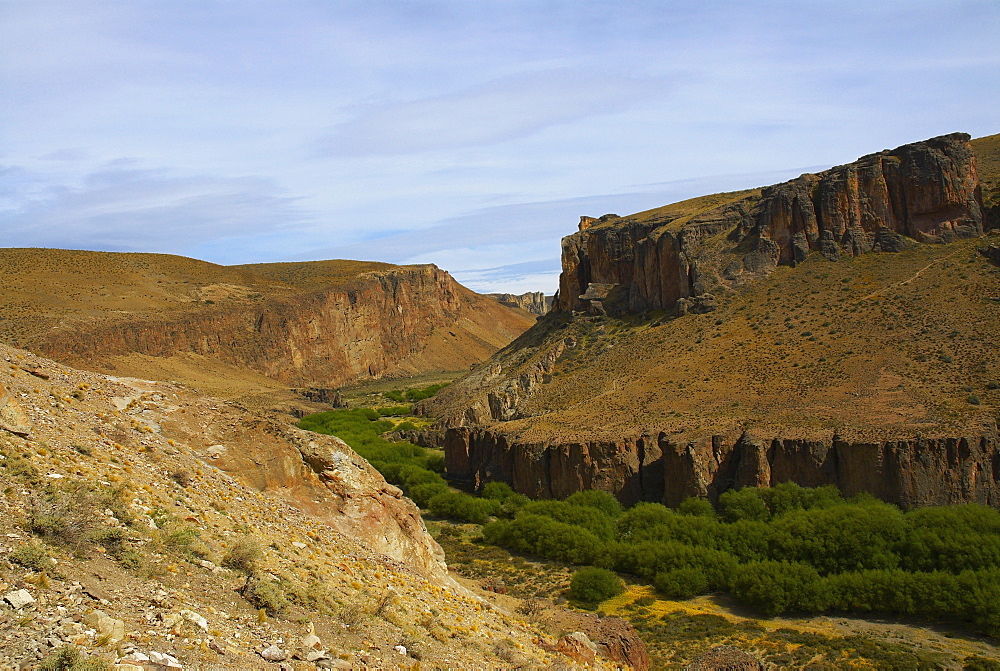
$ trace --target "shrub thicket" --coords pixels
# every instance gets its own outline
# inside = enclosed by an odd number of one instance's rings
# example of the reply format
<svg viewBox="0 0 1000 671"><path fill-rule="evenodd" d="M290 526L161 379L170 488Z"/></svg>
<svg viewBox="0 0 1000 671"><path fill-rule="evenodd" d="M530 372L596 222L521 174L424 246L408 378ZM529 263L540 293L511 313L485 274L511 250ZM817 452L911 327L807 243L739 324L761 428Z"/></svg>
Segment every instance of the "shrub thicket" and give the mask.
<svg viewBox="0 0 1000 671"><path fill-rule="evenodd" d="M613 570L652 582L663 595L682 599L710 591L729 591L737 600L767 615L795 612L845 611L908 615L974 623L982 632L1000 636L1000 511L985 506L967 505L922 508L907 512L865 495L846 500L832 487L809 489L786 483L770 489L745 489L727 492L719 498L718 514L706 501L688 500L676 511L659 504L640 503L617 515L612 507L583 503L605 499L594 494L574 495L571 500L530 502L513 513L513 519L495 521L483 527L484 538L489 542L538 557Z"/></svg>

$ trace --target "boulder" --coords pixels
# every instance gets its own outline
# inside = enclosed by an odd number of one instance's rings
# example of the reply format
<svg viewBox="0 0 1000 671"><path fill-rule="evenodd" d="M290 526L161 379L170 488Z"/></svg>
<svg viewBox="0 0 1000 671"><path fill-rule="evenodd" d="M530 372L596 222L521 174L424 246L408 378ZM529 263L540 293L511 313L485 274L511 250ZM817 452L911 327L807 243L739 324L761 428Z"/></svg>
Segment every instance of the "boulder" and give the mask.
<svg viewBox="0 0 1000 671"><path fill-rule="evenodd" d="M3 598L13 609L18 610L35 603L35 600L27 590L21 589L7 593Z"/></svg>
<svg viewBox="0 0 1000 671"><path fill-rule="evenodd" d="M29 418L20 405L4 387L0 384L0 429L22 437L28 437L31 431L32 426Z"/></svg>
<svg viewBox="0 0 1000 671"><path fill-rule="evenodd" d="M582 632L573 632L560 638L556 645L556 650L577 662L583 664L593 664L597 655L597 648L591 641L587 635Z"/></svg>

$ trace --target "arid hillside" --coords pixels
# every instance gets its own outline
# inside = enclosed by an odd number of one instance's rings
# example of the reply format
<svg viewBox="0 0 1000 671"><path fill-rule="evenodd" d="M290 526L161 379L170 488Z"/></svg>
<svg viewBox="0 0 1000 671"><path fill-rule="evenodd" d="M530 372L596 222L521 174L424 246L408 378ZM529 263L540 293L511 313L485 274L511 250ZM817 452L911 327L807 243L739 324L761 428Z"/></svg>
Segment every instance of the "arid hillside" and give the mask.
<svg viewBox="0 0 1000 671"><path fill-rule="evenodd" d="M531 317L468 291L435 266L405 266L349 261L264 264L226 267L177 256L40 249L1 249L0 262L4 290L0 296L0 340L89 370L184 381L229 398L243 398L252 393L278 395L287 387L336 387L356 380L461 369L484 359L531 325Z"/></svg>
<svg viewBox="0 0 1000 671"><path fill-rule="evenodd" d="M975 158L982 151L985 183L996 184L996 155L956 134L862 158L859 162L763 189L701 198L626 217L583 218L579 232L563 240L563 278L555 311L490 360L420 407L440 422L450 471L477 481L501 479L534 496L562 496L590 486L613 491L625 500L663 500L673 504L690 495L716 495L729 487L792 480L804 485L836 484L849 494L864 490L905 505L970 501L1000 505L1000 456L996 442L1000 403L1000 354L994 334L1000 332L1000 266L978 250L1000 244L997 234L984 235L984 211L992 192L980 188Z"/></svg>
<svg viewBox="0 0 1000 671"><path fill-rule="evenodd" d="M415 506L339 439L303 431L177 384L107 376L77 370L0 344L0 659L0 668L29 668L47 658L48 668L70 668L73 659L98 657L107 669L117 662L140 668L277 668L281 661L298 668L410 668L417 665L447 668L540 668L572 661L555 650L555 641L501 605L473 594L449 577L440 548L428 534Z"/></svg>

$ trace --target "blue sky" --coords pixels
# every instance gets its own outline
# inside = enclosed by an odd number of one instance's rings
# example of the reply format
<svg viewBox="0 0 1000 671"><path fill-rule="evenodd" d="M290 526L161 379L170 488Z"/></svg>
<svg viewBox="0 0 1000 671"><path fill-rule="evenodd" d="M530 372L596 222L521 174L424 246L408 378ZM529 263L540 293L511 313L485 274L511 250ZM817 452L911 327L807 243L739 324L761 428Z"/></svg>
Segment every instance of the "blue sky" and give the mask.
<svg viewBox="0 0 1000 671"><path fill-rule="evenodd" d="M175 253L221 263L342 258L437 264L477 291L555 290L560 238L574 231L580 214L632 213L703 193L762 185L851 160L863 154L958 130L980 136L1000 132L1000 2L939 2L557 1L182 1L0 0L0 246L35 246Z"/></svg>

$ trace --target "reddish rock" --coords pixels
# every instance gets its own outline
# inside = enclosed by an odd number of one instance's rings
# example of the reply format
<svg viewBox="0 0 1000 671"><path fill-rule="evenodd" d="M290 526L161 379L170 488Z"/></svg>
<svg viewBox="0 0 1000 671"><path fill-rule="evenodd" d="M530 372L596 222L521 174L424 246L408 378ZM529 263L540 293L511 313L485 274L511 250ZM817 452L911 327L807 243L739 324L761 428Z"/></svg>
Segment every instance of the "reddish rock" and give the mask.
<svg viewBox="0 0 1000 671"><path fill-rule="evenodd" d="M359 378L378 377L396 370L411 355L419 355L435 333L463 322L475 323L475 347L456 348L450 363L464 367L491 354L491 348L480 333L494 333L498 348L529 326L530 320L481 297L458 284L448 273L428 264L360 275L346 288L325 289L268 299L248 307L202 306L197 310L158 318L137 316L133 319L93 323L73 322L25 345L29 349L70 364L83 366L102 357L135 353L163 358L180 352L201 355L256 372L295 387L335 387Z"/></svg>
<svg viewBox="0 0 1000 671"><path fill-rule="evenodd" d="M766 274L777 266L798 263L815 249L830 259L876 251L900 251L908 238L924 243L983 235L984 225L983 204L974 155L967 134L955 133L870 155L817 174L807 174L694 216L678 228L670 216L586 219L579 231L563 239L560 289L553 309L584 311L590 308L589 286L602 285L606 294L618 286L625 297L619 302L621 311L639 312L657 309L674 309L680 300L710 292L713 284L734 284ZM728 230L728 247L706 246L701 242Z"/></svg>
<svg viewBox="0 0 1000 671"><path fill-rule="evenodd" d="M610 491L627 505L642 500L660 501L675 506L689 496L715 496L731 488L792 482L809 487L835 484L847 497L864 491L904 507L964 503L1000 506L1000 446L996 435L926 438L878 442L845 441L834 435L828 440L777 438L763 441L746 433L731 441L720 435L701 443L673 443L668 435L582 443L524 444L498 430L462 427L446 431L445 453L449 475L478 484L496 479L510 483L515 490L537 498L562 498L586 488Z"/></svg>

